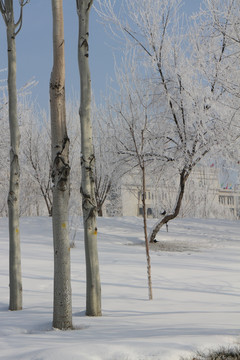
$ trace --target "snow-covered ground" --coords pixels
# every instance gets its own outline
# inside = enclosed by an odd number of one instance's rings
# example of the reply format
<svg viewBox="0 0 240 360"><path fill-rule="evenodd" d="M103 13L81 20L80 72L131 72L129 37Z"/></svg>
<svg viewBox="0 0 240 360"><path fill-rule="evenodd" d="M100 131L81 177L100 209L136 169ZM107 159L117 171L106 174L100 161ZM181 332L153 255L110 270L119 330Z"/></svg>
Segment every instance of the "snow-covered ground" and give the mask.
<svg viewBox="0 0 240 360"><path fill-rule="evenodd" d="M85 302L85 274L83 232L81 224L77 233L77 247L71 250L72 264L73 320L76 330L68 331L58 331L51 328L52 315L53 255L50 218L25 218L21 220L23 290L24 310L16 312L8 312L8 231L7 218L0 220L0 359L46 360L179 360L181 355L187 355L197 349L204 349L221 345L233 345L240 342L240 222L213 220L179 219L169 224L169 233L164 228L157 237L163 250L156 249L151 251L153 290L154 301L148 301L145 249L143 245L142 219L136 218L104 218L98 220L100 265L102 288L102 303L103 317L93 318L84 316ZM155 222L151 219L150 226Z"/></svg>

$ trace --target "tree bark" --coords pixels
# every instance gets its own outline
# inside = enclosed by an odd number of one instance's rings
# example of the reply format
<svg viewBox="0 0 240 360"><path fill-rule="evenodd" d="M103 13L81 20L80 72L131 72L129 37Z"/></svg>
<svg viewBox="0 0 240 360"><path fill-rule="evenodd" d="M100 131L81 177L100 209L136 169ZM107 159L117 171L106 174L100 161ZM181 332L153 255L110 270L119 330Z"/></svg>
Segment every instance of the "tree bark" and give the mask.
<svg viewBox="0 0 240 360"><path fill-rule="evenodd" d="M92 132L92 127L90 115L91 107L91 82L89 64L88 39L89 37L89 13L93 1L89 0L76 0L79 21L78 56L81 92L81 102L79 111L81 128L81 147L82 155L81 159L82 177L81 189L84 226L85 255L86 259L87 294L86 299L86 315L91 316L101 316L101 290L98 255L97 244L97 225L96 221L97 209L95 194L95 185L94 174L95 158L93 149Z"/></svg>
<svg viewBox="0 0 240 360"><path fill-rule="evenodd" d="M147 264L148 284L149 300L151 300L153 299L152 288L151 269L151 260L149 250L148 238L147 229L147 221L146 202L146 185L145 174L145 170L144 159L143 161L143 166L141 167L142 173L142 195L143 215L144 231L145 241L145 245Z"/></svg>
<svg viewBox="0 0 240 360"><path fill-rule="evenodd" d="M180 177L179 192L176 200L176 204L174 209L172 213L168 214L167 214L156 224L151 233L149 237L150 239L150 243L153 243L157 234L163 225L168 223L171 220L177 217L179 213L181 207L182 201L184 194L185 188L185 184L190 174L190 172L186 172L186 171L187 170L183 169L180 174Z"/></svg>
<svg viewBox="0 0 240 360"><path fill-rule="evenodd" d="M70 246L68 232L68 212L69 196L70 192L69 183L70 168L69 163L69 139L67 133L66 122L65 99L65 69L64 46L64 38L63 15L62 0L52 0L53 30L53 67L50 82L50 97L51 119L52 149L52 170L53 192L53 205L52 216L53 232L54 254L54 294L53 317L53 328L64 329L72 328L72 310L70 266Z"/></svg>
<svg viewBox="0 0 240 360"><path fill-rule="evenodd" d="M9 239L10 243L9 248L9 264L10 286L10 299L9 310L22 310L22 287L21 264L20 238L19 225L19 184L20 176L19 157L20 135L19 126L17 116L17 98L16 75L16 55L15 32L13 1L10 0L5 2L7 38L8 54L8 85L9 107L10 146L10 179L8 199L9 233Z"/></svg>

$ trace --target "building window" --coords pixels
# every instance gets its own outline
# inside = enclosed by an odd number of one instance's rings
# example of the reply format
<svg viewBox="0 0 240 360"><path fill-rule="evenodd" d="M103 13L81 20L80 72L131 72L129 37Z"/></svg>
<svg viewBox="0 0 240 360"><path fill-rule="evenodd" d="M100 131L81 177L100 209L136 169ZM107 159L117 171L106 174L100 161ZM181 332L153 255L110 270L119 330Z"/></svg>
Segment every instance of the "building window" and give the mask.
<svg viewBox="0 0 240 360"><path fill-rule="evenodd" d="M234 205L234 196L228 196L220 195L219 198L219 203L225 205L225 204L228 205Z"/></svg>
<svg viewBox="0 0 240 360"><path fill-rule="evenodd" d="M138 200L141 200L142 195L141 197L142 193L141 191L138 191Z"/></svg>
<svg viewBox="0 0 240 360"><path fill-rule="evenodd" d="M149 208L147 210L147 216L151 216L152 214L152 210L153 209Z"/></svg>
<svg viewBox="0 0 240 360"><path fill-rule="evenodd" d="M220 195L219 198L219 203L224 205L225 203L225 196Z"/></svg>

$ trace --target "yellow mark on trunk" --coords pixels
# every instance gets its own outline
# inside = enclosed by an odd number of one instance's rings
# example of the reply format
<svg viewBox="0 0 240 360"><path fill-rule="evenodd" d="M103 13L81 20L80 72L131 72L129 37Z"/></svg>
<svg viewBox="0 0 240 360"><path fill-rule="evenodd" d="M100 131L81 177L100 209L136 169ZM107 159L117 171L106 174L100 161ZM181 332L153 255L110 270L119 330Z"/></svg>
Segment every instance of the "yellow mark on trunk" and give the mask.
<svg viewBox="0 0 240 360"><path fill-rule="evenodd" d="M19 233L19 229L17 227L16 229L16 233L18 234Z"/></svg>
<svg viewBox="0 0 240 360"><path fill-rule="evenodd" d="M64 221L61 226L62 226L63 229L67 228L66 227L66 223Z"/></svg>
<svg viewBox="0 0 240 360"><path fill-rule="evenodd" d="M97 235L97 228L95 228L94 231L94 235Z"/></svg>

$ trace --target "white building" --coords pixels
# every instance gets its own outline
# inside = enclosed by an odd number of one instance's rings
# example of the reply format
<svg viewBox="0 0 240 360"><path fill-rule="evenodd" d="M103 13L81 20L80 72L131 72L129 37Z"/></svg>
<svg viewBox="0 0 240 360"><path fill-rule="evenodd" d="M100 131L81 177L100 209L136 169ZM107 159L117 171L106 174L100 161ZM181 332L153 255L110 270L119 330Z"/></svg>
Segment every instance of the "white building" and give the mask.
<svg viewBox="0 0 240 360"><path fill-rule="evenodd" d="M219 189L218 193L219 205L224 208L224 209L226 213L227 217L230 217L234 219L240 219L240 191L239 189L236 185L234 189L229 189L227 188L223 189Z"/></svg>
<svg viewBox="0 0 240 360"><path fill-rule="evenodd" d="M192 172L186 184L185 193L180 213L180 216L187 217L214 218L240 219L240 191L235 186L235 189L221 189L219 182L219 171L213 166L209 167L197 166ZM175 203L178 190L179 177L177 176L169 181L162 180L155 184L148 178L146 182L146 205L148 217L159 217L162 211L171 211ZM126 216L142 216L143 212L142 205L142 195L141 178L136 175L128 175L123 178L120 194L119 192L121 203L121 215Z"/></svg>

